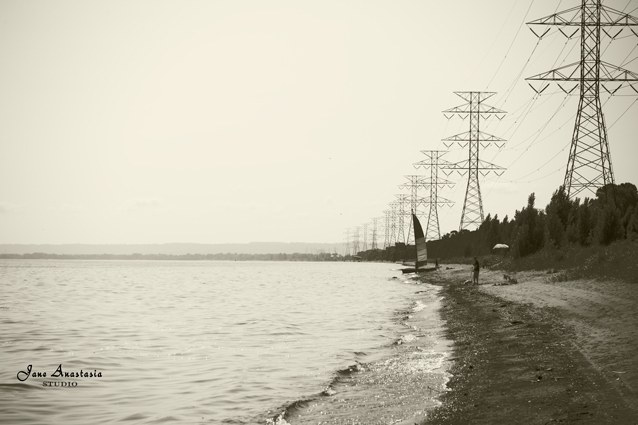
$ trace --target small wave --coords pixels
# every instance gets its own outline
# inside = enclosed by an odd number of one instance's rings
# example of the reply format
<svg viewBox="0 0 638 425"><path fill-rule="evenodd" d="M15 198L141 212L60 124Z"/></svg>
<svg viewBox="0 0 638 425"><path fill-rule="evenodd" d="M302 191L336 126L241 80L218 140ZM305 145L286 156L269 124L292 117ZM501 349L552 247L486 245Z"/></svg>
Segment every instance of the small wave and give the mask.
<svg viewBox="0 0 638 425"><path fill-rule="evenodd" d="M290 403L277 410L281 412L273 417L266 420L266 425L289 425L285 418L295 413L295 411L302 409L314 400L315 400L317 396L314 397L297 400Z"/></svg>
<svg viewBox="0 0 638 425"><path fill-rule="evenodd" d="M320 394L329 396L335 394L334 387L338 385L343 379L347 379L349 377L354 373L365 372L365 368L361 363L357 363L346 368L336 371L335 376L331 380L326 389Z"/></svg>
<svg viewBox="0 0 638 425"><path fill-rule="evenodd" d="M328 386L322 393L323 395L330 396L335 395L337 392L330 386Z"/></svg>
<svg viewBox="0 0 638 425"><path fill-rule="evenodd" d="M20 382L21 383L15 382L17 383L0 383L0 392L7 391L7 392L12 391L26 391L30 390L34 388L41 388L29 384Z"/></svg>
<svg viewBox="0 0 638 425"><path fill-rule="evenodd" d="M141 414L137 413L139 414L134 414L120 420L121 422L130 421L139 421L147 418L147 416L142 414Z"/></svg>
<svg viewBox="0 0 638 425"><path fill-rule="evenodd" d="M180 418L170 415L155 420L147 423L156 423L161 424L159 423L174 422L179 422L181 421Z"/></svg>
<svg viewBox="0 0 638 425"><path fill-rule="evenodd" d="M445 362L448 357L448 353L436 351L417 351L409 355L404 365L406 369L412 372L429 373L436 371L441 370Z"/></svg>
<svg viewBox="0 0 638 425"><path fill-rule="evenodd" d="M298 411L303 409L312 403L323 397L330 397L336 394L337 392L334 388L343 380L355 373L365 372L365 367L359 363L358 363L336 371L334 376L324 390L317 394L291 402L277 409L280 413L266 420L266 425L291 425L285 420L292 416Z"/></svg>
<svg viewBox="0 0 638 425"><path fill-rule="evenodd" d="M418 300L415 302L415 306L412 308L413 312L418 312L423 310L428 307L427 306L427 305Z"/></svg>
<svg viewBox="0 0 638 425"><path fill-rule="evenodd" d="M397 345L401 345L402 344L416 341L418 339L415 335L411 334L406 334L408 335L402 335L396 342Z"/></svg>
<svg viewBox="0 0 638 425"><path fill-rule="evenodd" d="M335 374L324 391L319 394L326 396L330 396L335 394L334 387L338 385L343 379L346 379L353 374L359 372L365 371L364 367L358 363L337 371L336 370Z"/></svg>
<svg viewBox="0 0 638 425"><path fill-rule="evenodd" d="M284 418L284 416L286 412L283 412L274 418L268 419L266 422L267 425L290 425Z"/></svg>
<svg viewBox="0 0 638 425"><path fill-rule="evenodd" d="M339 375L349 375L353 373L360 372L364 370L365 370L363 366L361 364L357 363L356 364L349 366L346 368L337 371L338 376Z"/></svg>

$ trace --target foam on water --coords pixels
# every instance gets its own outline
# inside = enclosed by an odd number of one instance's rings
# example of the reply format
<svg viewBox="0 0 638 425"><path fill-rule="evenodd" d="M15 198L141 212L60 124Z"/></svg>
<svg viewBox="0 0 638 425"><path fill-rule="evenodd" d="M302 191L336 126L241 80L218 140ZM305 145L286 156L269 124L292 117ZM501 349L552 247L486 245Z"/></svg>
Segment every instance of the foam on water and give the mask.
<svg viewBox="0 0 638 425"><path fill-rule="evenodd" d="M411 309L415 312L418 312L423 310L424 309L428 306L419 300L418 300L415 302L415 306Z"/></svg>
<svg viewBox="0 0 638 425"><path fill-rule="evenodd" d="M425 289L417 292L420 299L413 302L409 308L395 312L394 319L401 327L397 328L397 338L394 343L383 347L382 354L370 362L359 362L336 372L325 391L290 403L277 410L278 414L266 423L272 424L287 423L291 425L310 424L354 424L369 425L393 423L413 423L426 419L428 410L439 404L438 397L446 388L449 377L447 372L449 353L449 342L442 338L442 323L437 313L440 303L438 288L425 284Z"/></svg>

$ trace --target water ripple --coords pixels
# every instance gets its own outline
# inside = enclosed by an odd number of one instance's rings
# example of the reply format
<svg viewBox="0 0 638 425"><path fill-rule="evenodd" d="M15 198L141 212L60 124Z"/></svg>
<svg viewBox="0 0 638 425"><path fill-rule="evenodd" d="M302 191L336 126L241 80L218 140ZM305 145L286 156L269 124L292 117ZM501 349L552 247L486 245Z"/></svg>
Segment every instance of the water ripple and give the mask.
<svg viewBox="0 0 638 425"><path fill-rule="evenodd" d="M412 301L415 285L391 278L397 274L387 264L236 262L69 261L0 260L4 286L0 296L0 418L11 424L67 423L72 424L125 422L132 423L264 423L276 408L306 395L322 392L338 370L388 351L404 330L395 313L411 314L422 307ZM101 372L102 377L51 378L60 364L65 372ZM24 382L17 382L16 374L30 366L47 376L31 376ZM424 369L428 356L411 359L413 369ZM47 381L76 383L76 387L45 387Z"/></svg>

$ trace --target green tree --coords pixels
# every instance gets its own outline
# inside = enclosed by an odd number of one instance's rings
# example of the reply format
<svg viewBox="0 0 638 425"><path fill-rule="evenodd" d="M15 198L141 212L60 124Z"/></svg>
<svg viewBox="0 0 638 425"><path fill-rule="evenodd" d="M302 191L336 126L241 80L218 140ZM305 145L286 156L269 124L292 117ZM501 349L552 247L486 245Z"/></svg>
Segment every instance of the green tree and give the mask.
<svg viewBox="0 0 638 425"><path fill-rule="evenodd" d="M619 185L611 184L606 185L598 189L596 193L597 199L601 207L611 202L613 202L618 209L621 217L624 216L629 208L638 205L638 190L634 184L626 182Z"/></svg>
<svg viewBox="0 0 638 425"><path fill-rule="evenodd" d="M566 230L569 222L570 214L573 208L568 196L564 190L564 186L560 186L553 194L549 204L547 205L546 210L547 217L546 226L546 238L548 243L556 248L560 248L566 240Z"/></svg>
<svg viewBox="0 0 638 425"><path fill-rule="evenodd" d="M511 246L512 240L512 234L515 228L516 224L514 220L510 221L507 214L499 227L500 238L501 242Z"/></svg>
<svg viewBox="0 0 638 425"><path fill-rule="evenodd" d="M490 223L486 238L487 242L488 249L491 251L496 244L500 242L500 225L498 215L495 215L493 220Z"/></svg>
<svg viewBox="0 0 638 425"><path fill-rule="evenodd" d="M570 210L567 226L565 230L565 234L567 242L575 244L575 243L579 243L579 232L578 227L579 215L579 211L581 206L580 202L580 198L576 198L572 203L572 206Z"/></svg>
<svg viewBox="0 0 638 425"><path fill-rule="evenodd" d="M619 211L615 206L613 202L610 202L602 208L598 214L596 227L595 227L594 232L597 242L603 245L607 245L614 241L623 237L624 235L622 223Z"/></svg>
<svg viewBox="0 0 638 425"><path fill-rule="evenodd" d="M589 198L586 198L580 206L578 212L578 240L581 245L586 246L590 244L592 239L591 237L595 223L595 217L592 212L591 201Z"/></svg>
<svg viewBox="0 0 638 425"><path fill-rule="evenodd" d="M516 227L517 227L515 239L513 245L513 255L522 257L534 253L543 247L544 239L545 221L545 217L543 213L534 207L535 201L535 195L533 192L528 198L528 205L520 211L516 211L515 215Z"/></svg>
<svg viewBox="0 0 638 425"><path fill-rule="evenodd" d="M628 240L634 241L638 240L638 206L636 206L631 209L631 214L627 224L626 231L626 236Z"/></svg>
<svg viewBox="0 0 638 425"><path fill-rule="evenodd" d="M563 240L566 239L566 232L563 226L559 216L557 215L556 211L552 209L547 209L546 226L546 244L555 248L560 248L563 244Z"/></svg>
<svg viewBox="0 0 638 425"><path fill-rule="evenodd" d="M572 203L569 198L562 184L553 194L549 204L546 209L546 211L552 210L556 214L564 229L567 226L570 213L572 209Z"/></svg>

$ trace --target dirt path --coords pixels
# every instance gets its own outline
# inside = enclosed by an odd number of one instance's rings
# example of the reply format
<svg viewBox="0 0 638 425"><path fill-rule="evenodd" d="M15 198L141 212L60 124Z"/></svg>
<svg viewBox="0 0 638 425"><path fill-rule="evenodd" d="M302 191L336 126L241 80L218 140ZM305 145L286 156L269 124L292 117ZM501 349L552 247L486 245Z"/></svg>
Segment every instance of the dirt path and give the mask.
<svg viewBox="0 0 638 425"><path fill-rule="evenodd" d="M554 424L638 424L638 354L638 285L613 282L576 281L551 283L546 273L520 273L514 277L519 284L495 287L504 281L502 272L481 271L481 285L477 287L462 284L469 276L469 266L456 266L428 278L443 284L445 296L444 315L448 323L450 336L455 342L456 359L452 366L453 379L448 383L451 390L443 396L444 405L435 411L426 424Z"/></svg>

